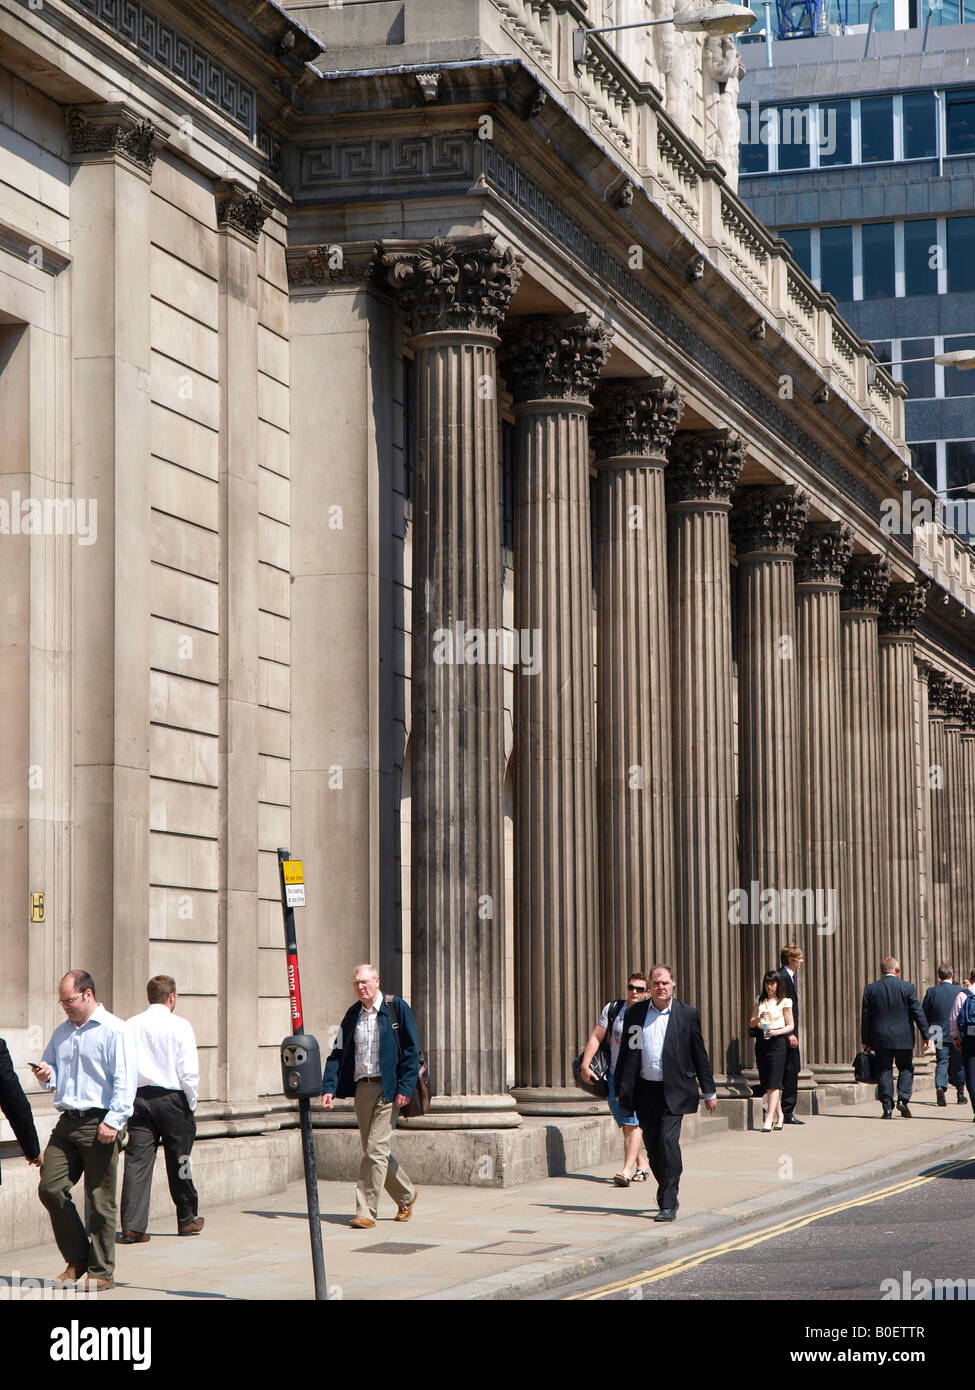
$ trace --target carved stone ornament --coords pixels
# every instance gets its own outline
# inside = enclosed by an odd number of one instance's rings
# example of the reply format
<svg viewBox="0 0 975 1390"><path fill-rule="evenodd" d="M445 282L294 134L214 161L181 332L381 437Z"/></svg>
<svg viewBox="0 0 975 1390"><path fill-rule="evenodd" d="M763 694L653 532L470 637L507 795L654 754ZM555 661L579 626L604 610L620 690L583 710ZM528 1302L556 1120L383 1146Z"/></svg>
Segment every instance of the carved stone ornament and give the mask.
<svg viewBox="0 0 975 1390"><path fill-rule="evenodd" d="M626 179L623 183L615 192L612 199L614 206L618 209L628 208L633 205L634 197L634 184L630 181Z"/></svg>
<svg viewBox="0 0 975 1390"><path fill-rule="evenodd" d="M369 280L373 270L373 260L371 252L364 256L359 252L352 253L338 244L319 246L308 251L303 258L288 261L288 282L292 288L330 284L359 284Z"/></svg>
<svg viewBox="0 0 975 1390"><path fill-rule="evenodd" d="M597 389L594 399L594 413L590 422L590 439L594 446L596 460L633 457L664 459L680 420L685 401L671 382L661 376L641 379L619 379L603 382Z"/></svg>
<svg viewBox="0 0 975 1390"><path fill-rule="evenodd" d="M84 111L77 108L69 108L66 113L67 130L73 153L81 155L111 154L124 156L150 175L156 158L155 143L158 134L148 118L139 119L116 114L112 120L90 120Z"/></svg>
<svg viewBox="0 0 975 1390"><path fill-rule="evenodd" d="M796 583L840 585L852 555L853 537L851 530L841 522L818 522L808 525L800 538L797 548Z"/></svg>
<svg viewBox="0 0 975 1390"><path fill-rule="evenodd" d="M385 242L377 243L373 258L375 282L395 293L415 335L446 330L499 331L522 275L512 249L498 247L492 234L446 240L441 237L425 244Z"/></svg>
<svg viewBox="0 0 975 1390"><path fill-rule="evenodd" d="M749 553L772 552L787 556L792 555L807 519L808 495L795 485L749 487L741 490L731 517L731 535L735 542L739 557Z"/></svg>
<svg viewBox="0 0 975 1390"><path fill-rule="evenodd" d="M913 581L892 583L881 607L879 630L882 635L913 636L920 618L925 609L926 597L931 581L924 575Z"/></svg>
<svg viewBox="0 0 975 1390"><path fill-rule="evenodd" d="M256 192L238 186L222 190L217 190L217 218L219 226L231 228L240 232L256 243L259 239L264 222L270 214L271 209Z"/></svg>
<svg viewBox="0 0 975 1390"><path fill-rule="evenodd" d="M506 328L499 365L516 404L531 400L573 399L589 402L610 350L612 336L605 325L583 313L566 318L528 317L515 320Z"/></svg>
<svg viewBox="0 0 975 1390"><path fill-rule="evenodd" d="M965 701L963 715L965 733L975 734L975 692L966 689Z"/></svg>
<svg viewBox="0 0 975 1390"><path fill-rule="evenodd" d="M885 555L857 555L851 559L844 574L841 601L841 610L851 612L879 613L890 584L890 563Z"/></svg>
<svg viewBox="0 0 975 1390"><path fill-rule="evenodd" d="M946 673L937 668L929 667L928 672L928 699L929 717L945 717L947 712L946 703L950 681Z"/></svg>
<svg viewBox="0 0 975 1390"><path fill-rule="evenodd" d="M416 73L416 81L419 89L426 103L434 103L438 98L441 80L441 72L436 70Z"/></svg>
<svg viewBox="0 0 975 1390"><path fill-rule="evenodd" d="M687 501L705 501L729 506L745 460L745 444L742 437L728 430L702 432L681 431L676 434L670 453L665 477L667 504Z"/></svg>
<svg viewBox="0 0 975 1390"><path fill-rule="evenodd" d="M969 694L968 689L962 682L948 679L942 699L942 704L949 719L957 721L964 721L967 717L969 702Z"/></svg>

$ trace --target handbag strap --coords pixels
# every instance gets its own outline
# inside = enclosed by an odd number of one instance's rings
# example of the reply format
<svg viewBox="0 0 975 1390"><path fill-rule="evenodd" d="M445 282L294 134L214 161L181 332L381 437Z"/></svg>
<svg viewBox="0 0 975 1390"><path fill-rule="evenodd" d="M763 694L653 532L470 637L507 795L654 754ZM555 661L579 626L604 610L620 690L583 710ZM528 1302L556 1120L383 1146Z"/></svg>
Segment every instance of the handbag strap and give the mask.
<svg viewBox="0 0 975 1390"><path fill-rule="evenodd" d="M403 1053L399 1030L398 1008L395 1002L396 997L392 994L388 994L383 997L390 1012L391 1022L397 1044L398 1054L401 1060Z"/></svg>

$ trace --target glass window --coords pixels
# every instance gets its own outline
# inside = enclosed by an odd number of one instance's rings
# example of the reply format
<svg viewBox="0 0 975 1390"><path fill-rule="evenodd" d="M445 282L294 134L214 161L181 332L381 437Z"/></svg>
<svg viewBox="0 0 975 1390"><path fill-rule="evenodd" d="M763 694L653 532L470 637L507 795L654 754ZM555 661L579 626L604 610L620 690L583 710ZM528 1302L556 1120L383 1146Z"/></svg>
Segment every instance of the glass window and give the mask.
<svg viewBox="0 0 975 1390"><path fill-rule="evenodd" d="M909 159L934 157L936 153L936 103L932 92L907 94L903 96L903 120L904 158Z"/></svg>
<svg viewBox="0 0 975 1390"><path fill-rule="evenodd" d="M811 277L811 233L809 228L793 228L781 234L791 247L794 259L807 276Z"/></svg>
<svg viewBox="0 0 975 1390"><path fill-rule="evenodd" d="M946 448L946 487L949 491L954 488L961 488L975 481L975 442L969 440L947 441ZM947 524L952 525L960 536L971 541L975 536L975 495L960 490L943 499L947 505L944 518Z"/></svg>
<svg viewBox="0 0 975 1390"><path fill-rule="evenodd" d="M947 154L951 155L975 152L975 91L968 90L963 92L947 93L946 101Z"/></svg>
<svg viewBox="0 0 975 1390"><path fill-rule="evenodd" d="M851 106L849 101L821 103L818 114L819 124L818 128L819 160L821 166L844 165L852 163L851 118Z"/></svg>
<svg viewBox="0 0 975 1390"><path fill-rule="evenodd" d="M975 371L961 369L957 367L944 366L945 397L975 396ZM946 337L944 341L944 352L950 352L975 349L975 334L966 336Z"/></svg>
<svg viewBox="0 0 975 1390"><path fill-rule="evenodd" d="M938 289L938 273L937 268L940 254L937 242L937 225L934 219L908 220L904 225L905 269L905 292L907 296L936 294Z"/></svg>
<svg viewBox="0 0 975 1390"><path fill-rule="evenodd" d="M893 104L891 96L877 98L861 99L860 106L861 140L861 156L863 163L893 160Z"/></svg>
<svg viewBox="0 0 975 1390"><path fill-rule="evenodd" d="M870 345L879 362L883 364L889 364L892 360L891 345L890 341L871 341Z"/></svg>
<svg viewBox="0 0 975 1390"><path fill-rule="evenodd" d="M909 447L912 457L912 466L929 484L933 488L937 488L937 446L935 442L925 442L921 443L911 443Z"/></svg>
<svg viewBox="0 0 975 1390"><path fill-rule="evenodd" d="M867 25L869 21L873 0L849 0L841 9L840 14L844 23L850 25ZM874 28L877 32L894 30L894 7L893 0L881 0L874 22Z"/></svg>
<svg viewBox="0 0 975 1390"><path fill-rule="evenodd" d="M975 290L975 217L949 217L946 224L947 234L946 252L949 292L962 292Z"/></svg>
<svg viewBox="0 0 975 1390"><path fill-rule="evenodd" d="M853 300L852 226L835 226L822 228L820 232L820 257L821 267L820 288L831 294L840 302Z"/></svg>
<svg viewBox="0 0 975 1390"><path fill-rule="evenodd" d="M894 274L895 270L894 255L894 223L873 223L862 225L863 299L869 299L893 297L895 290Z"/></svg>
<svg viewBox="0 0 975 1390"><path fill-rule="evenodd" d="M933 361L909 363L908 359L934 356L934 340L932 338L914 340L902 339L898 356L904 363L900 370L901 378L908 387L911 397L915 399L929 399L935 397L935 365Z"/></svg>
<svg viewBox="0 0 975 1390"><path fill-rule="evenodd" d="M810 127L809 108L805 106L783 106L778 109L778 167L780 171L810 167Z"/></svg>
<svg viewBox="0 0 975 1390"><path fill-rule="evenodd" d="M773 118L774 108L764 107L740 107L739 112L740 138L739 153L739 173L744 174L767 173L769 165L769 123Z"/></svg>

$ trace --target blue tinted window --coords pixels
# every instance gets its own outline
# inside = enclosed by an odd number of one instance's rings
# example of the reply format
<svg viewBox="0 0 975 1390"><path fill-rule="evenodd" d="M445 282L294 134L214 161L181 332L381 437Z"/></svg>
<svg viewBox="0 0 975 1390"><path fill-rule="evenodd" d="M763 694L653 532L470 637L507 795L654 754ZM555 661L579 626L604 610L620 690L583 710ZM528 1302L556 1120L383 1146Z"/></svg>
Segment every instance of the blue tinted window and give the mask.
<svg viewBox="0 0 975 1390"><path fill-rule="evenodd" d="M975 91L969 91L947 94L946 101L947 154L951 155L975 152Z"/></svg>
<svg viewBox="0 0 975 1390"><path fill-rule="evenodd" d="M893 104L891 97L860 99L861 157L863 162L889 161L893 159Z"/></svg>
<svg viewBox="0 0 975 1390"><path fill-rule="evenodd" d="M947 221L947 254L948 288L949 293L963 292L975 290L975 217L949 217Z"/></svg>
<svg viewBox="0 0 975 1390"><path fill-rule="evenodd" d="M937 447L935 442L910 443L910 451L914 470L918 473L929 483L932 488L937 488L937 470L936 451Z"/></svg>
<svg viewBox="0 0 975 1390"><path fill-rule="evenodd" d="M938 259L940 254L937 242L937 226L934 219L922 219L904 222L905 263L905 292L907 296L936 294L938 289Z"/></svg>
<svg viewBox="0 0 975 1390"><path fill-rule="evenodd" d="M909 362L913 358L929 358L933 356L934 346L934 339L902 340L899 356L904 363L901 369L901 378L908 387L911 397L917 399L926 399L935 397L935 365L933 361Z"/></svg>
<svg viewBox="0 0 975 1390"><path fill-rule="evenodd" d="M948 489L964 487L975 480L975 443L969 440L947 441L946 448L946 485ZM946 498L945 502L957 504L947 512L946 519L963 538L971 540L975 533L975 496L963 491Z"/></svg>
<svg viewBox="0 0 975 1390"><path fill-rule="evenodd" d="M895 288L894 237L894 223L877 223L862 225L863 299L869 299L893 297Z"/></svg>
<svg viewBox="0 0 975 1390"><path fill-rule="evenodd" d="M820 234L820 288L830 293L839 301L849 301L853 299L852 226L836 226L822 228Z"/></svg>
<svg viewBox="0 0 975 1390"><path fill-rule="evenodd" d="M954 367L944 366L944 389L946 397L969 396L975 394L975 372ZM952 352L975 349L975 335L947 337L944 340L944 352Z"/></svg>
<svg viewBox="0 0 975 1390"><path fill-rule="evenodd" d="M779 170L810 168L810 118L808 106L782 106L778 109L777 136Z"/></svg>
<svg viewBox="0 0 975 1390"><path fill-rule="evenodd" d="M811 277L811 234L808 228L788 229L783 236L791 248L794 259L807 276Z"/></svg>
<svg viewBox="0 0 975 1390"><path fill-rule="evenodd" d="M936 105L933 92L907 94L903 96L903 119L904 157L908 159L934 157L936 153Z"/></svg>
<svg viewBox="0 0 975 1390"><path fill-rule="evenodd" d="M769 162L768 126L770 117L765 114L770 107L739 107L740 136L739 153L739 172L743 174L764 173L768 172Z"/></svg>
<svg viewBox="0 0 975 1390"><path fill-rule="evenodd" d="M849 101L841 101L820 104L818 115L818 131L819 161L821 166L843 165L852 163L851 118L851 106Z"/></svg>

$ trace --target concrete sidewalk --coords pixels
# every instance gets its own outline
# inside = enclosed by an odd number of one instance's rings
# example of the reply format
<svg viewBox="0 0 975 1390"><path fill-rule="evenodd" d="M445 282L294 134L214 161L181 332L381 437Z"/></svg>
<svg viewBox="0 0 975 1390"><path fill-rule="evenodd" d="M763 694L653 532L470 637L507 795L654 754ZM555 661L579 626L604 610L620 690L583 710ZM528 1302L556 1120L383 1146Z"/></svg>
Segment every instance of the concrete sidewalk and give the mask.
<svg viewBox="0 0 975 1390"><path fill-rule="evenodd" d="M877 1101L853 1106L839 1104L780 1132L722 1131L685 1146L680 1215L675 1225L659 1226L648 1220L655 1190L653 1182L620 1189L612 1185L613 1164L515 1188L421 1187L412 1221L396 1224L392 1203L384 1196L376 1229L352 1231L347 1224L355 1209L350 1183L320 1183L326 1267L331 1296L344 1299L519 1298L631 1260L651 1258L675 1244L731 1230L765 1215L776 1220L803 1206L891 1178L913 1174L943 1159L975 1157L975 1131L968 1105L937 1109L932 1091L919 1091L911 1102L914 1118L881 1122ZM304 1185L299 1181L277 1195L206 1210L206 1230L197 1238L177 1239L174 1219L150 1224L150 1243L117 1248L116 1289L97 1300L102 1304L149 1299L310 1299L313 1291ZM0 1278L51 1277L64 1266L54 1243L0 1253Z"/></svg>

